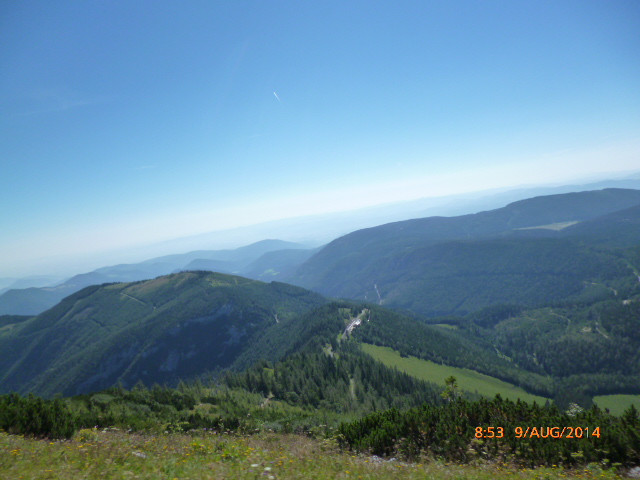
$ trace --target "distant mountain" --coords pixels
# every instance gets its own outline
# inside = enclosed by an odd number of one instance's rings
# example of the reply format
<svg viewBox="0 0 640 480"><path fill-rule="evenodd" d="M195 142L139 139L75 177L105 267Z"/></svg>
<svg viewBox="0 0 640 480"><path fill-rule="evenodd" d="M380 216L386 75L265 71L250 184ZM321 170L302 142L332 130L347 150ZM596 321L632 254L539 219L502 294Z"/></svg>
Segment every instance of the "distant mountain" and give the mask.
<svg viewBox="0 0 640 480"><path fill-rule="evenodd" d="M292 249L278 250L266 253L239 271L241 274L250 278L259 279L265 281L282 278L294 272L296 268L320 250L320 248L312 249Z"/></svg>
<svg viewBox="0 0 640 480"><path fill-rule="evenodd" d="M53 276L41 275L36 275L20 278L0 278L0 294L1 294L11 289L22 289L36 287L53 286L63 280L63 278Z"/></svg>
<svg viewBox="0 0 640 480"><path fill-rule="evenodd" d="M499 208L512 202L538 196L611 188L640 189L640 174L637 172L624 178L619 178L600 180L586 180L582 183L566 185L523 186L516 188L506 188L437 197L429 197L413 200L386 203L349 211L336 212L270 221L264 223L222 231L214 231L175 239L150 246L153 251L188 251L206 248L210 245L234 245L256 241L263 238L286 238L294 241L316 246L327 243L350 232L387 223L434 216L456 216Z"/></svg>
<svg viewBox="0 0 640 480"><path fill-rule="evenodd" d="M553 195L518 201L499 209L455 217L431 217L393 223L353 232L337 239L319 251L304 249L303 245L277 240L266 240L233 250L205 250L159 257L134 264L124 264L101 268L88 273L77 275L54 287L9 290L0 295L0 314L14 314L33 315L42 312L62 299L86 286L117 281L136 281L170 273L189 270L207 270L238 274L264 280L277 279L317 290L327 295L380 301L386 294L379 289L387 280L383 277L373 278L371 267L365 264L392 257L404 249L404 254L412 250L445 241L486 239L502 235L529 237L579 238L577 234L572 236L569 232L579 232L582 227L578 223L637 205L640 201L640 190L607 189L599 191ZM631 224L616 227L631 229L625 236L633 244L634 228ZM439 306L429 311L440 312ZM619 243L623 237L617 236Z"/></svg>
<svg viewBox="0 0 640 480"><path fill-rule="evenodd" d="M284 280L329 296L366 300L430 315L467 312L497 303L521 303L527 305L572 298L581 294L587 283L613 282L617 285L633 280L633 271L625 261L610 253L597 251L587 245L575 243L580 231L587 236L587 229L579 230L580 222L591 220L640 204L640 190L606 189L605 190L544 196L515 202L499 209L456 217L432 217L393 223L354 232L331 242ZM558 235L550 225L572 225L566 234ZM556 238L548 239L538 237L551 236Z"/></svg>
<svg viewBox="0 0 640 480"><path fill-rule="evenodd" d="M0 296L0 314L17 315L35 315L49 308L57 303L65 297L78 290L83 287L72 286L68 287L63 285L58 287L50 287L18 289L9 289Z"/></svg>
<svg viewBox="0 0 640 480"><path fill-rule="evenodd" d="M297 243L271 239L267 239L242 247L234 249L218 250L203 250L195 251L184 254L177 254L162 256L141 262L141 264L149 264L160 263L169 264L176 268L183 268L191 262L197 260L207 260L228 262L229 266L237 270L248 264L268 252L286 249L303 249L307 247Z"/></svg>
<svg viewBox="0 0 640 480"><path fill-rule="evenodd" d="M510 232L511 236L525 238L538 238L542 237L570 239L589 245L611 248L628 248L640 245L640 204L581 222L568 222L521 229Z"/></svg>
<svg viewBox="0 0 640 480"><path fill-rule="evenodd" d="M213 271L223 273L233 273L238 265L234 262L198 258L191 261L182 267L173 270L173 273L178 273L182 271L204 270L209 271Z"/></svg>
<svg viewBox="0 0 640 480"><path fill-rule="evenodd" d="M67 296L72 294L87 286L115 282L128 282L154 278L158 276L188 270L209 270L227 273L241 273L264 254L279 250L303 249L304 245L278 240L264 240L254 244L230 250L207 250L164 256L133 264L122 264L100 268L90 272L76 275L56 286L52 287L21 289L11 289L0 295L0 314L36 315L53 306Z"/></svg>

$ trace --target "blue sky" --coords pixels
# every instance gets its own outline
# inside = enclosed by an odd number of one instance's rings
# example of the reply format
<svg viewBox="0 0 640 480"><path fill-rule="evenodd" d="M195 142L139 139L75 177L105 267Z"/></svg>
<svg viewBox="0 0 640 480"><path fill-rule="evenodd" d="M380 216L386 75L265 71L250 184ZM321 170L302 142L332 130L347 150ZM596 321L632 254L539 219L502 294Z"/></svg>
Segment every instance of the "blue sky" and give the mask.
<svg viewBox="0 0 640 480"><path fill-rule="evenodd" d="M0 277L34 271L41 258L77 255L278 218L345 209L393 201L513 185L569 181L589 175L640 169L640 1L430 1L404 2L128 1L2 2L0 12Z"/></svg>

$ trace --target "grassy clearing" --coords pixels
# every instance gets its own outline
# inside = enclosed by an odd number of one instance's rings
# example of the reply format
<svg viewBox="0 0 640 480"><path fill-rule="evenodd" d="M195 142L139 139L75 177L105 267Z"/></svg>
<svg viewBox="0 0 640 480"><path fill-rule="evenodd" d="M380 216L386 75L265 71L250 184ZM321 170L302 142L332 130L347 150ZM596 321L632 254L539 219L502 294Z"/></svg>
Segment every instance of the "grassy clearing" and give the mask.
<svg viewBox="0 0 640 480"><path fill-rule="evenodd" d="M193 434L145 435L85 430L69 441L36 440L0 433L0 477L15 479L73 479L80 478L121 479L125 478L152 479L162 478L171 479L338 479L457 479L461 478L483 480L508 478L533 479L580 478L585 479L622 478L610 471L604 471L597 466L571 472L560 468L542 468L534 470L519 470L505 464L453 465L438 461L410 464L399 461L385 461L371 456L355 455L340 451L329 441L314 440L303 436L270 434L245 437L207 433Z"/></svg>
<svg viewBox="0 0 640 480"><path fill-rule="evenodd" d="M432 326L443 328L451 330L457 330L460 328L456 325L453 325L444 323L441 323L437 324L433 324Z"/></svg>
<svg viewBox="0 0 640 480"><path fill-rule="evenodd" d="M526 230L541 229L545 229L559 231L570 226L577 224L580 221L569 221L565 222L559 222L551 224L529 227L525 227L514 229L517 230Z"/></svg>
<svg viewBox="0 0 640 480"><path fill-rule="evenodd" d="M544 404L547 399L543 397L531 394L518 387L508 383L472 370L437 364L433 362L412 357L403 358L399 353L388 347L384 347L367 344L362 344L362 350L384 364L391 367L395 367L399 370L420 379L432 382L443 386L446 378L452 375L456 377L459 386L464 390L492 398L498 393L504 398L515 400L519 398L528 402L534 401Z"/></svg>
<svg viewBox="0 0 640 480"><path fill-rule="evenodd" d="M640 395L629 395L619 394L617 395L594 396L593 401L601 408L608 408L613 415L620 415L633 404L640 411Z"/></svg>

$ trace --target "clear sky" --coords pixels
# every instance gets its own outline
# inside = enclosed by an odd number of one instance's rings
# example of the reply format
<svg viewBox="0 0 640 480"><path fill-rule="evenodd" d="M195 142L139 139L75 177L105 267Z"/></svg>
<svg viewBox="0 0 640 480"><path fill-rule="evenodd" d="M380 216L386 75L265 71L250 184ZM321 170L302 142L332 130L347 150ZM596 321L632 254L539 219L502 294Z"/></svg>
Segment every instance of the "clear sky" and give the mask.
<svg viewBox="0 0 640 480"><path fill-rule="evenodd" d="M249 1L36 1L0 2L0 277L35 272L39 258L80 254L285 217L345 209L385 202L512 185L564 181L595 173L640 170L640 1L514 1Z"/></svg>

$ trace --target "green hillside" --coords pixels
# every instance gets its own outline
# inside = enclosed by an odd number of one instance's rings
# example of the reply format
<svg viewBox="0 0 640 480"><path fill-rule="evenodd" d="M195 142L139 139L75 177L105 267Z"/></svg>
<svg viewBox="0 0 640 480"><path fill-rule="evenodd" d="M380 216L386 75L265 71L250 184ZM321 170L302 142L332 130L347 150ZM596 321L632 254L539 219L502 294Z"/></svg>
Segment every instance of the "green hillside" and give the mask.
<svg viewBox="0 0 640 480"><path fill-rule="evenodd" d="M468 369L447 366L414 357L403 357L397 352L388 347L384 347L367 344L362 344L362 350L388 367L393 367L416 378L444 386L446 378L451 376L455 377L461 389L471 393L475 393L492 399L497 394L515 401L519 399L529 402L535 401L542 404L549 399L531 394L518 387L490 376Z"/></svg>
<svg viewBox="0 0 640 480"><path fill-rule="evenodd" d="M504 318L494 324L474 329L475 335L491 343L494 348L516 365L530 372L554 378L555 390L554 399L563 405L573 401L582 405L590 405L592 397L609 394L636 394L640 393L640 313L640 294L632 297L593 303L522 311Z"/></svg>
<svg viewBox="0 0 640 480"><path fill-rule="evenodd" d="M239 277L203 272L187 272L157 278L149 281L88 287L67 298L50 310L12 328L0 330L0 350L9 353L0 359L0 381L3 391L32 391L50 395L57 392L75 393L105 388L119 381L126 385L132 385L140 380L146 383L163 382L176 383L179 379L230 366L246 350L257 355L260 350L252 348L269 328L285 329L287 323L300 314L326 302L320 296L296 287L275 283L267 284Z"/></svg>
<svg viewBox="0 0 640 480"><path fill-rule="evenodd" d="M355 367L350 343L365 343L377 359L415 374L418 363L440 382L455 371L471 392L489 395L500 390L507 397L525 393L551 399L564 408L572 401L588 408L596 396L640 393L640 273L640 250L633 243L635 227L640 191L610 189L541 197L513 203L504 208L460 217L419 219L358 231L334 241L305 262L297 274L321 283L320 291L364 301L333 301L300 287L274 282L269 284L236 276L202 271L178 273L144 281L89 286L64 299L58 305L35 317L3 316L0 321L0 389L4 391L34 392L47 396L98 391L119 383L128 388L137 383L175 385L181 380L207 377L218 378L226 371L255 373L256 361L269 362L263 369L284 372L287 368L308 372L316 387L282 372L274 377L244 378L237 387L296 404L305 390L305 406L321 391L334 392L321 400L334 409L358 397L357 409L366 401L383 409L393 403L361 373L378 371L372 365ZM272 250L284 242L266 241L204 261L243 261L257 276L273 276L272 265L287 271L311 253L306 250ZM156 259L161 264L201 258L202 251ZM326 356L344 356L340 380L326 363ZM405 406L419 401L401 389L395 391ZM124 273L131 266L119 265L108 271ZM610 243L619 230L620 244ZM378 347L394 349L398 357ZM325 382L332 377L336 391ZM562 223L562 229L545 228Z"/></svg>
<svg viewBox="0 0 640 480"><path fill-rule="evenodd" d="M640 374L640 296L617 301L613 300L584 305L527 310L499 322L490 329L482 332L506 355L518 364L532 371L561 377L579 374L595 373L608 374Z"/></svg>
<svg viewBox="0 0 640 480"><path fill-rule="evenodd" d="M617 395L609 395L595 396L593 399L594 403L603 409L607 409L614 415L621 415L633 405L638 410L640 410L640 395L628 395L621 394Z"/></svg>
<svg viewBox="0 0 640 480"><path fill-rule="evenodd" d="M562 301L577 302L610 296L612 289L629 288L636 282L637 266L620 257L620 252L599 247L608 245L603 232L615 238L618 227L626 239L633 239L634 225L628 219L638 212L634 207L640 204L640 190L606 189L600 191L544 196L512 203L504 208L456 217L433 217L394 223L357 231L333 241L304 263L286 280L330 296L363 300L428 315L464 314L490 305L508 303L536 306ZM558 224L570 225L558 231L534 227ZM589 288L593 284L605 285L600 291ZM592 222L582 228L582 222ZM613 214L625 210L625 214Z"/></svg>
<svg viewBox="0 0 640 480"><path fill-rule="evenodd" d="M386 358L387 362L402 362L405 369L423 360L432 362L445 372L454 367L474 371L518 387L531 394L553 399L563 407L573 402L589 407L594 396L607 394L640 393L640 340L637 333L640 329L640 292L632 297L591 303L530 309L512 305L496 306L478 311L463 317L442 317L429 320L436 325L431 325L376 307L370 307L370 319L354 331L353 337L360 342L377 346L368 348L390 347L402 358ZM408 357L417 357L409 363ZM442 328L446 325L454 328Z"/></svg>
<svg viewBox="0 0 640 480"><path fill-rule="evenodd" d="M141 282L95 286L84 289L38 317L4 317L0 335L0 349L11 354L0 359L2 388L34 391L49 396L56 392L84 394L48 402L32 397L0 396L0 427L11 433L47 434L46 428L62 428L56 435L70 436L77 428L99 426L164 435L234 432L240 435L294 431L324 438L326 443L359 452L414 460L421 455L437 455L452 461L472 462L480 458L534 465L584 466L592 462L614 461L627 466L637 460L637 411L629 410L616 418L596 408L577 413L580 424L602 427L601 449L585 438L560 444L555 440L521 442L512 434L519 425L572 425L569 401L588 407L594 394L598 404L613 404L617 410L629 399L606 394L638 393L638 327L640 294L632 288L618 290L613 299L531 309L516 305L498 305L465 315L428 319L403 314L374 305L345 301L330 301L304 289L281 283L268 284L240 277L206 272L186 272ZM501 441L479 442L473 434L478 426L503 425L510 434ZM91 445L99 432L85 428L78 433ZM468 399L461 398L448 380L454 376ZM153 383L178 384L176 389L161 387ZM206 444L192 440L199 450Z"/></svg>
<svg viewBox="0 0 640 480"><path fill-rule="evenodd" d="M446 242L431 246L406 249L401 253L387 255L359 270L348 279L337 280L332 288L341 290L336 295L357 299L362 291L358 286L375 279L375 292L366 293L368 301L375 301L379 293L381 304L429 315L464 314L495 304L514 303L532 306L579 298L586 293L585 282L613 285L633 284L633 273L625 262L606 252L600 252L588 247L563 240L549 239L494 239L488 240ZM601 297L606 298L611 293L603 290Z"/></svg>
<svg viewBox="0 0 640 480"><path fill-rule="evenodd" d="M579 223L564 230L561 235L572 238L576 238L588 243L612 247L632 247L640 245L640 205L618 211L587 221Z"/></svg>
<svg viewBox="0 0 640 480"><path fill-rule="evenodd" d="M89 287L73 295L45 313L35 317L3 317L4 325L0 330L0 348L9 354L0 357L0 381L3 391L36 392L45 395L83 393L107 388L117 383L130 387L137 382L176 384L180 380L218 374L227 368L238 372L253 367L257 361L280 362L300 353L311 354L290 369L304 371L306 362L317 363L319 354L337 354L353 341L392 349L405 358L382 357L379 349L376 358L415 374L415 362L429 361L430 373L441 372L433 380L440 384L448 374L469 380L469 391L484 394L516 392L554 399L564 405L573 402L588 406L595 395L639 393L640 345L638 322L640 315L640 291L620 289L615 296L608 287L593 284L618 300L595 301L533 309L515 305L494 306L464 316L432 318L438 326L427 325L424 320L373 305L330 301L306 290L281 283L265 283L234 276L204 272L184 272L147 281ZM301 394L300 386L285 391L260 387L263 395ZM334 409L349 396L333 401ZM256 387L246 384L242 387L257 392ZM357 395L357 383L350 386Z"/></svg>

